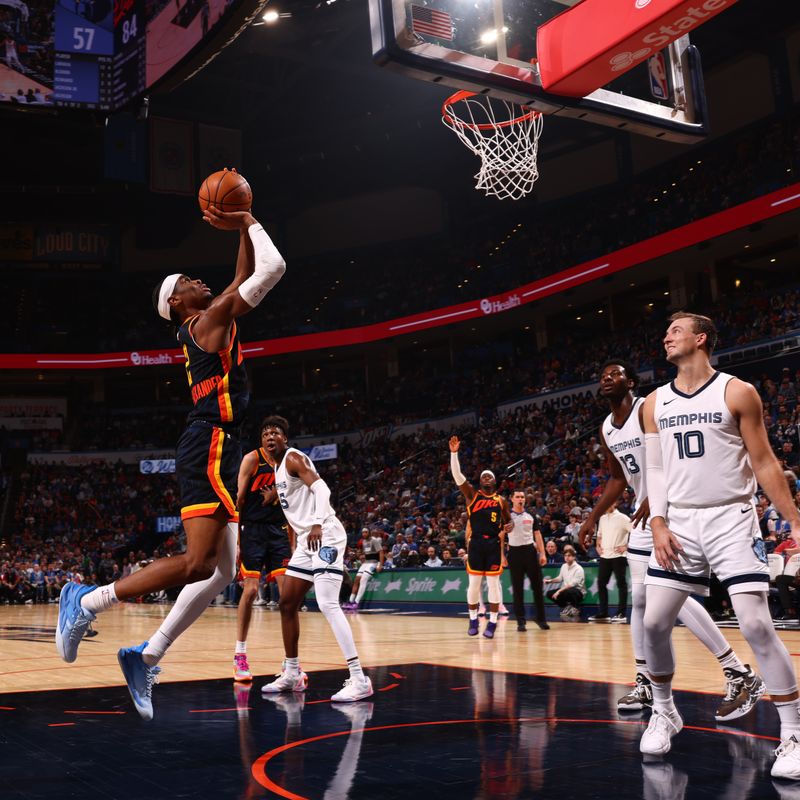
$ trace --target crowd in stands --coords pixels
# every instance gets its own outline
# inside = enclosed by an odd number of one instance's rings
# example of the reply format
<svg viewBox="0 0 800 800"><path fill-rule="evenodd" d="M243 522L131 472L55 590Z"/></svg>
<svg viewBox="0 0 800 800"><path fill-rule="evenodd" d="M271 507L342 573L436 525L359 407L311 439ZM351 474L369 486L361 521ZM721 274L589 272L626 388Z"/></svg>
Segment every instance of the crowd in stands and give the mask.
<svg viewBox="0 0 800 800"><path fill-rule="evenodd" d="M311 386L304 392L280 382L261 381L270 394L254 393L244 439L254 441L261 418L275 412L291 420L293 436L321 436L409 422L471 410L490 414L496 403L588 383L595 379L599 366L612 354L622 353L642 371L652 370L656 382L664 380L667 374L660 344L667 312L662 308L638 319L630 313L623 330L598 336L596 330L566 330L560 339L538 353L502 336L456 351L452 369L421 359L401 372L397 378L373 379L369 398L357 387L322 390ZM184 391L182 404L149 408L114 408L107 404L81 403L68 435L59 431L32 431L30 449L36 452L174 449L190 409L188 393ZM773 338L800 329L800 288L792 284L776 290L772 288L729 296L704 309L717 321L722 348ZM249 370L271 370L264 361L252 361Z"/></svg>
<svg viewBox="0 0 800 800"><path fill-rule="evenodd" d="M0 602L45 602L52 599L66 580L106 583L152 557L179 551L181 536L156 534L156 519L180 514L173 475L141 475L136 465L98 463L78 468L55 465L28 466L16 479L11 514L0 544ZM428 428L415 436L379 440L366 447L343 444L335 461L318 463L319 470L334 489L334 505L350 536L346 565L354 569L360 562L359 541L369 530L385 536L386 568L438 566L463 567L467 517L462 496L449 475L446 435ZM493 469L504 495L521 488L526 494L526 507L535 516L547 544L548 564L559 565L564 546L575 547L580 560L596 558L594 549L583 550L577 537L580 525L604 487L608 473L596 432L608 408L598 397L577 398L567 410L520 408L505 417L486 415L477 424L459 430L463 473L474 482L482 469ZM784 469L791 472L796 499L800 503L798 444L798 399L800 372L787 367L753 378L764 403L764 415L771 443ZM758 504L767 550L791 556L785 527L765 497ZM634 499L627 491L619 504L619 511L631 515Z"/></svg>
<svg viewBox="0 0 800 800"><path fill-rule="evenodd" d="M731 135L730 140L713 142L654 170L587 195L537 207L534 223L520 221L520 214L504 208L494 218L464 220L464 230L454 230L443 240L429 240L339 256L294 261L275 292L275 300L243 322L243 333L248 341L362 325L499 293L681 225L797 181L800 176L800 122L795 118L769 120ZM139 273L90 274L53 274L32 292L24 277L11 276L0 302L0 333L21 351L36 352L68 351L95 352L175 347L174 338L166 327L160 328L148 303L153 287L164 275ZM204 271L203 278L211 287L224 287L230 276L230 264ZM108 292L132 298L128 305L105 303ZM68 294L70 304L59 302Z"/></svg>
<svg viewBox="0 0 800 800"><path fill-rule="evenodd" d="M45 602L54 600L66 581L103 584L127 574L152 558L181 551L183 544L182 531L166 535L156 533L156 518L177 517L180 512L174 476L147 476L139 473L138 465L111 465L99 462L79 467L52 465L28 465L7 488L13 498L0 541L0 602Z"/></svg>

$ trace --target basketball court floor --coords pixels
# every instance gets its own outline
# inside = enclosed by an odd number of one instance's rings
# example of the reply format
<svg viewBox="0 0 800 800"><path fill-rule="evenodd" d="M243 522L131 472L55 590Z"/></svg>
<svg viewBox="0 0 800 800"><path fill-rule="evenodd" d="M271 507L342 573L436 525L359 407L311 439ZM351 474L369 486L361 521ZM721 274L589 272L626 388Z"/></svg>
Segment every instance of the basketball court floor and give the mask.
<svg viewBox="0 0 800 800"><path fill-rule="evenodd" d="M117 648L141 641L158 626L169 607L127 604L98 618L96 637L84 640L75 664L62 663L53 645L56 605L0 608L0 790L3 800L100 797L115 800L174 798L408 798L419 792L440 800L477 798L671 798L800 798L800 786L774 781L768 776L778 732L778 716L766 701L740 724L722 727L712 717L724 681L717 663L685 629L675 629L677 702L686 725L666 759L643 762L637 744L648 715L618 715L615 704L633 673L628 626L554 622L546 633L533 626L519 634L513 621L500 623L497 639L468 638L465 618L393 613L359 614L350 617L362 659L377 691L371 701L336 708L327 701L346 676L335 641L319 612L302 614L301 661L310 678L307 694L262 698L260 688L279 667L282 655L278 613L257 608L247 650L256 677L250 689L231 680L236 608L212 607L175 645L162 664L161 682L154 690L155 719L145 724L133 710L116 661ZM780 634L800 667L800 631ZM737 629L725 632L743 660L752 658Z"/></svg>

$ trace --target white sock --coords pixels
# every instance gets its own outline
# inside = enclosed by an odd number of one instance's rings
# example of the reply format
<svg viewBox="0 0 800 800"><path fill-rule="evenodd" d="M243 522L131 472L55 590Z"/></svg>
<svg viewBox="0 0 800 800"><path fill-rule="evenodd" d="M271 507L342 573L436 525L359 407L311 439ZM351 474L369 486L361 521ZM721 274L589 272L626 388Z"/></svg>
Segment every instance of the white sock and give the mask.
<svg viewBox="0 0 800 800"><path fill-rule="evenodd" d="M686 626L715 657L725 653L732 649L716 625L703 605L693 597L688 597L678 613L678 620Z"/></svg>
<svg viewBox="0 0 800 800"><path fill-rule="evenodd" d="M666 682L655 682L651 677L651 688L653 696L653 707L661 713L669 713L677 711L672 696L671 681Z"/></svg>
<svg viewBox="0 0 800 800"><path fill-rule="evenodd" d="M237 639L235 647L235 654L246 654L247 650L246 641L238 641Z"/></svg>
<svg viewBox="0 0 800 800"><path fill-rule="evenodd" d="M350 673L350 678L354 680L363 681L365 677L358 657L351 658L346 662Z"/></svg>
<svg viewBox="0 0 800 800"><path fill-rule="evenodd" d="M171 610L157 631L151 638L143 653L145 663L152 666L158 663L175 640L198 619L207 608L212 599L230 583L235 573L238 534L235 526L230 524L224 529L217 567L211 577L203 581L188 584L184 586Z"/></svg>
<svg viewBox="0 0 800 800"><path fill-rule="evenodd" d="M469 619L472 620L477 620L478 616L478 609L476 608L470 608L468 609Z"/></svg>
<svg viewBox="0 0 800 800"><path fill-rule="evenodd" d="M489 621L493 623L497 623L498 619L498 612L496 611L490 611L489 616Z"/></svg>
<svg viewBox="0 0 800 800"><path fill-rule="evenodd" d="M369 581L369 575L363 575L360 582L358 591L356 595L356 603L360 604L363 597L367 589Z"/></svg>
<svg viewBox="0 0 800 800"><path fill-rule="evenodd" d="M775 702L774 704L779 714L781 724L780 737L782 741L793 735L800 741L800 701L796 700L782 702Z"/></svg>
<svg viewBox="0 0 800 800"><path fill-rule="evenodd" d="M83 595L81 599L81 607L95 614L109 609L119 602L116 595L115 584L114 583L100 587Z"/></svg>
<svg viewBox="0 0 800 800"><path fill-rule="evenodd" d="M299 657L290 658L285 656L284 663L284 668L285 672L292 674L298 674L300 671L300 662Z"/></svg>
<svg viewBox="0 0 800 800"><path fill-rule="evenodd" d="M147 665L153 666L157 665L173 642L170 638L159 629L151 638L148 643L143 652L143 659Z"/></svg>
<svg viewBox="0 0 800 800"><path fill-rule="evenodd" d="M729 647L724 653L716 656L722 668L727 668L734 669L739 672L746 672L746 667L740 660L732 648Z"/></svg>
<svg viewBox="0 0 800 800"><path fill-rule="evenodd" d="M314 582L314 587L317 603L331 629L345 659L348 663L358 655L350 625L338 601L342 578L330 573L324 573L315 577Z"/></svg>

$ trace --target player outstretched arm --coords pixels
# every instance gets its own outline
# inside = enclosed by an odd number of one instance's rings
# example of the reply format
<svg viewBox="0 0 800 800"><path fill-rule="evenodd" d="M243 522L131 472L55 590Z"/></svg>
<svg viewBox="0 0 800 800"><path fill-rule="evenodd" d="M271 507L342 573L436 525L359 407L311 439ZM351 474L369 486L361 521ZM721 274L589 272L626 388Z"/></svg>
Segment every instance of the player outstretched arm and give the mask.
<svg viewBox="0 0 800 800"><path fill-rule="evenodd" d="M458 455L460 444L458 437L454 435L449 438L449 447L451 454L451 471L455 481L469 504L474 498L476 493L474 488L467 480L461 471Z"/></svg>
<svg viewBox="0 0 800 800"><path fill-rule="evenodd" d="M222 350L228 345L230 326L234 319L251 311L278 282L286 270L285 261L264 229L249 212L222 212L210 206L202 215L207 223L220 230L238 230L240 237L239 249L234 280L222 293L213 300L204 314L197 321L192 331L197 343L206 350Z"/></svg>
<svg viewBox="0 0 800 800"><path fill-rule="evenodd" d="M286 465L288 474L301 479L313 494L315 499L314 523L311 528L307 540L307 548L313 552L319 549L322 539L322 523L330 512L330 490L326 483L315 471L306 457L296 452L290 452L286 457Z"/></svg>
<svg viewBox="0 0 800 800"><path fill-rule="evenodd" d="M578 537L580 543L583 548L587 548L589 539L597 528L598 522L602 515L621 495L627 486L627 481L619 461L613 455L606 444L601 425L599 436L600 441L610 475L603 492L598 499L589 515L579 528Z"/></svg>
<svg viewBox="0 0 800 800"><path fill-rule="evenodd" d="M738 419L740 433L748 454L757 481L784 520L790 521L792 538L800 545L800 515L790 492L781 466L770 446L763 420L763 409L761 400L755 388L750 384L735 378L727 384L725 400L732 414Z"/></svg>
<svg viewBox="0 0 800 800"><path fill-rule="evenodd" d="M659 435L654 416L656 393L655 390L647 397L643 406L643 419L646 447L646 469L651 530L653 534L654 552L657 562L663 569L670 570L678 561L683 548L667 526L666 520L667 504L667 493Z"/></svg>

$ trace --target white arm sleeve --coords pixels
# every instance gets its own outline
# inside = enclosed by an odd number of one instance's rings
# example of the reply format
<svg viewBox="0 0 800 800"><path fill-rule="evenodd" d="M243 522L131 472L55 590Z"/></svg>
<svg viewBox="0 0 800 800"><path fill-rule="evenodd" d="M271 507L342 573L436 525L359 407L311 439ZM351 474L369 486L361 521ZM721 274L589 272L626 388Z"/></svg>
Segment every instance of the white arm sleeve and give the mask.
<svg viewBox="0 0 800 800"><path fill-rule="evenodd" d="M460 464L457 452L451 452L451 471L457 486L460 486L466 482L466 478L462 473L460 469Z"/></svg>
<svg viewBox="0 0 800 800"><path fill-rule="evenodd" d="M667 495L660 443L659 434L655 433L649 433L645 435L646 453L646 474L647 496L649 501L650 519L661 517L666 520L667 504Z"/></svg>
<svg viewBox="0 0 800 800"><path fill-rule="evenodd" d="M267 293L276 285L286 271L286 265L283 258L260 223L255 223L248 228L248 234L254 247L255 263L254 273L239 286L238 290L242 298L252 307L256 307Z"/></svg>
<svg viewBox="0 0 800 800"><path fill-rule="evenodd" d="M315 507L313 517L313 525L321 525L326 518L330 516L332 512L330 504L331 493L329 488L323 479L321 477L309 487L315 499Z"/></svg>

